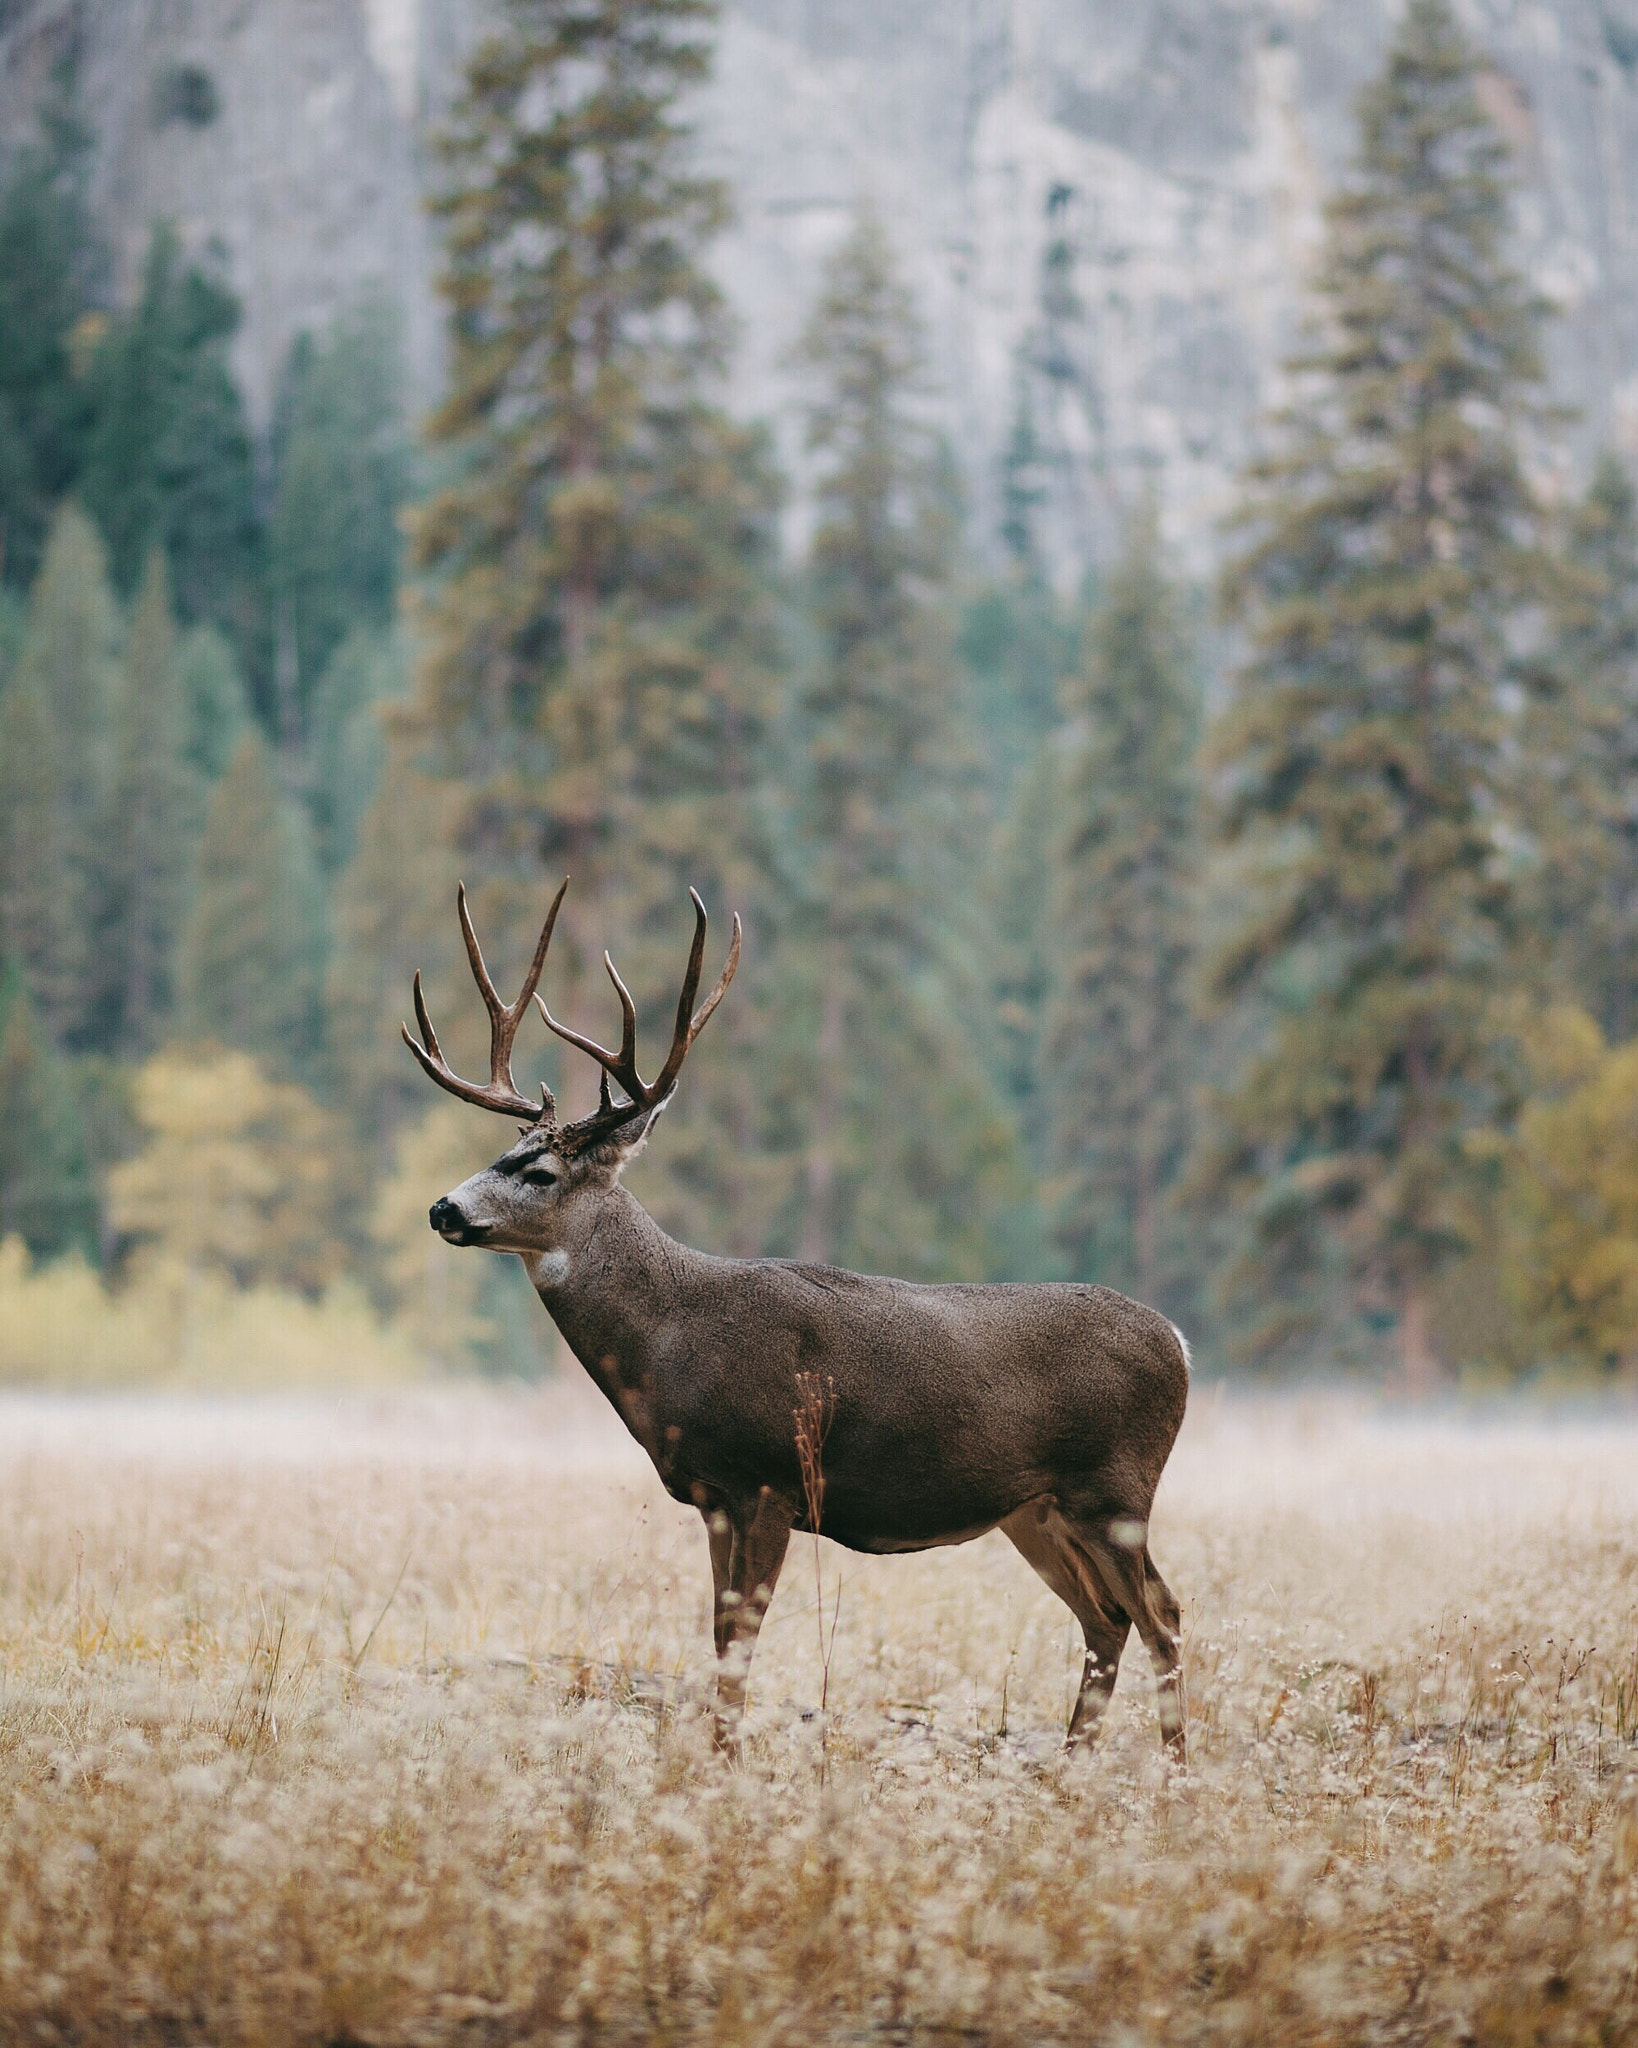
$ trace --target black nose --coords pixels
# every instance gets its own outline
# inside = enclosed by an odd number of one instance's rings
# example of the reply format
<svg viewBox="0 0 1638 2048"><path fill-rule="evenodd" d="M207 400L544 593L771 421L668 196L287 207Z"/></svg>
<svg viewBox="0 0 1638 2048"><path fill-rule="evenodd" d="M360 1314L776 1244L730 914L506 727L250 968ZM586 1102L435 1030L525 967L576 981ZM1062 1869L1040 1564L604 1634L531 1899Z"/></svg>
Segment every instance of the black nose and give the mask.
<svg viewBox="0 0 1638 2048"><path fill-rule="evenodd" d="M442 1197L433 1204L429 1212L430 1227L441 1236L449 1236L460 1232L464 1226L464 1218L454 1203L447 1197Z"/></svg>

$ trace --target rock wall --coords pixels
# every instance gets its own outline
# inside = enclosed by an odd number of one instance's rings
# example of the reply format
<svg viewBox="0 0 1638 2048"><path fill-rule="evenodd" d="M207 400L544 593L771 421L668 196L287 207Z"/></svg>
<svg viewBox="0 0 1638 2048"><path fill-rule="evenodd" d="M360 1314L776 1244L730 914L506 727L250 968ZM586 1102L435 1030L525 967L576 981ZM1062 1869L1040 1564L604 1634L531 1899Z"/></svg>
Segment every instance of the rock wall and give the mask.
<svg viewBox="0 0 1638 2048"><path fill-rule="evenodd" d="M376 4L368 14L357 0L10 0L0 0L0 124L9 134L25 117L55 64L75 51L83 108L97 135L93 197L114 247L122 293L132 291L155 218L169 218L193 250L216 249L244 307L236 362L255 414L265 420L289 342L372 284L384 287L403 308L407 349L424 391L437 379L441 334L431 284L437 252L420 201L422 174L413 109L389 66L397 51Z"/></svg>
<svg viewBox="0 0 1638 2048"><path fill-rule="evenodd" d="M724 254L725 277L748 319L740 387L748 402L783 417L791 395L778 363L819 260L861 194L878 204L912 266L935 347L943 416L965 461L979 512L993 512L998 460L1011 415L1017 343L1034 321L1042 253L1049 232L1072 241L1084 323L1060 336L1071 377L1034 379L1038 429L1058 461L1049 532L1061 571L1105 549L1113 516L1152 477L1161 488L1169 530L1201 569L1208 565L1233 482L1298 331L1303 283L1317 250L1323 194L1347 168L1358 88L1379 66L1399 8L1385 0L737 0L729 14L703 134L739 193L740 222ZM1555 386L1582 411L1576 453L1609 438L1638 456L1638 4L1633 0L1467 0L1461 11L1489 61L1484 98L1516 151L1520 258L1562 311L1551 340Z"/></svg>
<svg viewBox="0 0 1638 2048"><path fill-rule="evenodd" d="M733 184L740 218L718 253L722 277L743 323L733 403L773 418L792 457L799 441L785 359L824 257L863 198L877 206L901 249L929 323L939 414L966 469L980 527L991 526L999 455L1012 413L1016 347L1034 319L1041 252L1049 231L1072 240L1084 320L1057 338L1067 375L1037 380L1041 434L1056 459L1049 530L1062 571L1105 546L1113 513L1153 477L1174 537L1202 568L1215 548L1216 522L1293 337L1323 197L1352 148L1351 101L1380 59L1397 9L1391 0L733 0L724 13L717 74L697 109L703 154ZM291 336L374 279L399 297L422 390L436 386L440 355L420 137L446 101L487 0L0 0L0 123L18 123L55 54L78 42L88 110L101 131L97 192L129 280L154 214L171 214L194 243L220 242L247 310L240 367L261 411ZM1557 389L1583 412L1578 450L1609 438L1638 456L1638 0L1464 0L1463 12L1490 61L1484 93L1517 153L1521 259L1562 310L1552 345ZM209 77L217 111L203 122L175 110L187 66Z"/></svg>

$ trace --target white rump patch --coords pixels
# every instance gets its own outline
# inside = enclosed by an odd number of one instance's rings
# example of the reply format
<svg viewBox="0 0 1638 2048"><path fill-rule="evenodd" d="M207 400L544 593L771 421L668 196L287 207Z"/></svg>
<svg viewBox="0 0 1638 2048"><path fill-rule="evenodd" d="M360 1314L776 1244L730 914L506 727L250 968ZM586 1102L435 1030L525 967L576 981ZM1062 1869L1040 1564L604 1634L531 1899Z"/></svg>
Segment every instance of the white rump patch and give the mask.
<svg viewBox="0 0 1638 2048"><path fill-rule="evenodd" d="M1188 1339L1175 1323L1171 1325L1182 1352L1186 1373L1192 1373L1192 1352Z"/></svg>
<svg viewBox="0 0 1638 2048"><path fill-rule="evenodd" d="M526 1262L532 1283L538 1288L559 1285L569 1277L570 1263L568 1254L560 1249L531 1255Z"/></svg>

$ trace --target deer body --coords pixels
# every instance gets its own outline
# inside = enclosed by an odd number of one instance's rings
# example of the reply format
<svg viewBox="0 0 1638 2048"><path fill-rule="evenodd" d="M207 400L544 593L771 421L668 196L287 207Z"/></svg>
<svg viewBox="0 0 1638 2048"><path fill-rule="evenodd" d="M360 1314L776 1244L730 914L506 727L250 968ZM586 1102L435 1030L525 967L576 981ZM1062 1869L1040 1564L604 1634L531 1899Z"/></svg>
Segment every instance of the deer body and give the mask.
<svg viewBox="0 0 1638 2048"><path fill-rule="evenodd" d="M675 1498L752 1497L767 1485L791 1501L794 1529L808 1526L792 1420L800 1401L798 1374L818 1374L834 1391L834 1411L824 1440L823 1534L853 1550L882 1553L960 1541L994 1527L1023 1504L1062 1489L1109 1493L1112 1512L1148 1517L1140 1473L1165 1458L1182 1417L1187 1381L1176 1336L1164 1319L1103 1288L1066 1285L921 1285L781 1260L735 1260L704 1255L670 1239L623 1187L599 1203L595 1228L536 1291L577 1357L616 1407Z"/></svg>
<svg viewBox="0 0 1638 2048"><path fill-rule="evenodd" d="M627 1022L621 1054L609 1054L546 1020L613 1072L625 1094L567 1130L510 1086L510 1032L533 995L558 905L554 902L525 991L511 1007L494 997L462 904L463 929L497 1032L489 1091L448 1076L416 988L425 1045L410 1045L442 1085L534 1121L504 1157L432 1206L431 1224L451 1242L518 1253L562 1335L650 1458L671 1495L698 1508L706 1522L714 1579L720 1737L728 1737L742 1711L750 1652L794 1530L813 1528L855 1551L890 1554L961 1542L999 1527L1080 1620L1088 1654L1069 1739L1090 1735L1108 1699L1129 1628L1138 1628L1160 1678L1162 1731L1173 1755L1183 1756L1177 1605L1148 1555L1147 1524L1156 1486L1183 1417L1188 1378L1187 1347L1164 1317L1103 1287L1066 1284L922 1285L785 1260L716 1258L671 1240L618 1179L668 1098L682 1055L729 981L739 944L713 996L693 1015L705 925L696 897L697 929L671 1059L652 1088L635 1071L631 1001L615 976ZM802 1459L803 1415L807 1423L823 1480L817 1494Z"/></svg>

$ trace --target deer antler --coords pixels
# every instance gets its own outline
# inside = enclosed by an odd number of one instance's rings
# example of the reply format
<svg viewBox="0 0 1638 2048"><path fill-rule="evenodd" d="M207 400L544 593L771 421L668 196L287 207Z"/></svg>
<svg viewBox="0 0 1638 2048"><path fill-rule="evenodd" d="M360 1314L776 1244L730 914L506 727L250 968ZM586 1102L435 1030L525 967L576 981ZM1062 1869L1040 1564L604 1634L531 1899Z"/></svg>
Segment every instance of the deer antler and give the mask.
<svg viewBox="0 0 1638 2048"><path fill-rule="evenodd" d="M568 883L566 877L553 899L520 992L511 1005L502 1003L487 970L468 910L464 883L459 886L457 900L461 929L474 978L489 1014L491 1026L491 1076L488 1084L469 1082L456 1075L446 1063L425 1004L419 970L414 977L414 1005L422 1037L419 1042L404 1024L401 1035L423 1069L439 1085L464 1101L531 1123L551 1122L555 1112L555 1099L543 1083L538 1104L518 1091L510 1069L512 1048L521 1019L535 998L555 923Z"/></svg>
<svg viewBox="0 0 1638 2048"><path fill-rule="evenodd" d="M731 943L726 965L713 990L696 1012L693 1007L701 976L708 917L700 895L690 887L689 894L695 910L696 926L679 1000L672 1042L661 1070L651 1085L643 1082L636 1064L636 1015L633 999L606 951L603 962L622 1006L622 1033L619 1051L612 1052L553 1019L543 999L536 997L543 1018L554 1033L597 1061L602 1070L599 1108L563 1131L564 1148L581 1151L632 1119L662 1106L673 1090L686 1055L726 991L739 962L743 930L737 913L733 918ZM615 1102L609 1085L611 1078L625 1094L626 1102Z"/></svg>

